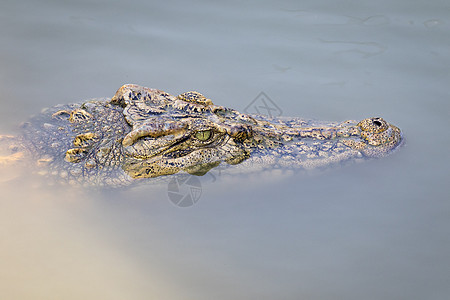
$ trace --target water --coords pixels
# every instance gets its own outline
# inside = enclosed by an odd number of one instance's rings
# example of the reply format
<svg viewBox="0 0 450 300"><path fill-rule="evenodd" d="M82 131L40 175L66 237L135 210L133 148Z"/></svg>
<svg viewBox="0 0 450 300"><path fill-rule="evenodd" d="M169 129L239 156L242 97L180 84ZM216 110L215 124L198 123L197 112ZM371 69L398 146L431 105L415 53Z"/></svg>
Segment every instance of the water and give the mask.
<svg viewBox="0 0 450 300"><path fill-rule="evenodd" d="M137 83L176 94L189 90L198 90L213 99L215 103L242 110L262 91L281 109L283 115L334 121L380 116L400 127L406 135L406 146L389 157L313 176L279 178L270 174L253 174L231 179L216 172L201 178L200 198L189 208L179 208L170 201L166 186L142 186L131 190L107 191L86 191L57 188L32 188L33 182L2 186L0 206L0 295L6 299L46 299L50 297L69 299L275 299L448 299L450 274L449 136L445 129L449 127L450 35L449 1L343 1L339 5L332 1L233 1L221 4L205 1L152 3L144 1L8 1L2 1L0 12L0 48L1 133L14 133L17 124L45 107L96 97L112 96L123 83Z"/></svg>

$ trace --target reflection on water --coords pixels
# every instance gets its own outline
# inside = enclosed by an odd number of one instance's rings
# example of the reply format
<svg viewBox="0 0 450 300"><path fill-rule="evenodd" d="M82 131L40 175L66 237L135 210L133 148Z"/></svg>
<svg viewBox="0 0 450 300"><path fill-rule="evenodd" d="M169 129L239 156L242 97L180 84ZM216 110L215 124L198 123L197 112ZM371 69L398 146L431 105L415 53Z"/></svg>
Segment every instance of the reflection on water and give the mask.
<svg viewBox="0 0 450 300"><path fill-rule="evenodd" d="M226 176L215 173L200 178L201 186L190 185L177 192L167 185L145 185L129 189L103 190L47 186L26 176L0 185L0 298L9 299L334 299L446 299L450 293L448 281L450 266L450 217L448 160L450 140L440 129L449 127L448 81L449 5L446 1L367 1L337 6L331 1L249 1L224 4L202 1L194 3L127 1L101 2L10 1L6 0L0 12L1 61L0 134L14 133L14 126L45 107L96 97L112 96L118 87L129 82L162 89L173 94L197 89L218 104L244 111L261 91L269 96L284 115L334 121L380 116L399 126L405 134L407 145L387 158L352 165L315 176L281 176L275 172ZM193 186L197 189L191 199L193 205L181 207L170 198L170 192L184 196ZM8 169L6 175L14 175L15 169Z"/></svg>
<svg viewBox="0 0 450 300"><path fill-rule="evenodd" d="M176 299L193 298L208 299L219 293L218 299L277 298L290 298L294 295L313 295L318 298L333 299L336 294L364 298L370 290L376 299L383 293L393 299L427 295L413 287L435 276L432 287L439 292L445 287L446 261L448 242L440 238L449 234L445 213L439 211L441 200L422 201L424 195L411 196L400 184L388 176L379 177L387 165L397 165L395 157L386 162L376 161L348 166L345 173L334 171L315 177L290 177L279 180L259 174L250 178L220 176L215 182L202 181L202 197L194 206L181 208L170 201L168 186L146 185L130 189L108 190L91 190L60 188L19 188L32 183L23 182L3 187L4 197L0 203L1 255L6 259L1 271L3 293L16 299L27 299L45 295L58 295L64 299L91 298L110 299L133 298L144 299L148 297ZM430 260L440 260L441 265L429 265ZM398 197L385 197L394 194Z"/></svg>
<svg viewBox="0 0 450 300"><path fill-rule="evenodd" d="M170 297L171 290L159 277L158 272L148 273L135 261L123 253L117 243L112 240L110 230L105 230L106 225L111 225L108 213L102 213L101 207L95 208L99 203L92 202L93 198L101 199L82 191L62 189L49 189L25 190L20 186L11 185L6 188L2 187L2 199L0 203L0 217L1 239L0 255L2 259L2 267L0 272L2 297L6 299L42 299L52 297L64 299L79 299L83 298L96 299L140 299L142 295L142 287L152 295L164 294ZM158 241L157 234L153 237Z"/></svg>

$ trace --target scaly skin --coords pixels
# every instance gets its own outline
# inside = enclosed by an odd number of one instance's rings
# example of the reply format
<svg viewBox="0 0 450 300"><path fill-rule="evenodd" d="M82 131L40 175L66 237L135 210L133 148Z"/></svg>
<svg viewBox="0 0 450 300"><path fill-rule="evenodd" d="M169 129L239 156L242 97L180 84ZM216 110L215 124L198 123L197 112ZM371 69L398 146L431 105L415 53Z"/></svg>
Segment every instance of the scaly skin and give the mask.
<svg viewBox="0 0 450 300"><path fill-rule="evenodd" d="M175 97L162 91L130 84L121 87L111 99L53 107L46 110L23 125L23 134L17 138L3 136L3 145L9 153L0 157L0 165L18 161L34 161L33 170L39 174L53 177L60 181L100 186L123 186L142 179L174 174L182 171L196 175L203 175L211 169L220 165L226 167L235 165L234 169L258 170L278 168L289 169L314 169L355 159L385 156L394 150L403 140L399 129L380 118L369 118L359 122L347 121L342 123L313 121L294 118L267 118L263 116L242 114L235 110L212 104L211 100L196 92L188 92Z"/></svg>

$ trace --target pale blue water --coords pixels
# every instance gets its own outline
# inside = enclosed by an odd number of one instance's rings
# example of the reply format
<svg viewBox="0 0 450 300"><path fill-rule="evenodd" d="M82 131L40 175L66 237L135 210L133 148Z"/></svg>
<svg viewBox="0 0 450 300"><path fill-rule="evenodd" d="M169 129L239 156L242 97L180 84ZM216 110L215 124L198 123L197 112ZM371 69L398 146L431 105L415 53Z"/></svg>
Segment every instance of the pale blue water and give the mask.
<svg viewBox="0 0 450 300"><path fill-rule="evenodd" d="M197 89L218 104L242 110L262 91L281 109L283 115L334 121L380 116L400 127L406 136L406 145L389 157L313 176L269 178L256 174L233 179L216 172L201 178L201 194L197 203L189 208L179 208L169 201L167 187L144 186L125 191L83 193L58 189L34 189L29 185L3 187L0 205L0 298L6 299L339 299L448 299L450 294L450 238L449 161L450 3L446 1L231 1L220 3L197 1L146 2L141 1L3 1L0 5L0 104L0 133L14 132L16 125L44 107L96 97L111 97L123 83L136 83L161 89L173 94Z"/></svg>

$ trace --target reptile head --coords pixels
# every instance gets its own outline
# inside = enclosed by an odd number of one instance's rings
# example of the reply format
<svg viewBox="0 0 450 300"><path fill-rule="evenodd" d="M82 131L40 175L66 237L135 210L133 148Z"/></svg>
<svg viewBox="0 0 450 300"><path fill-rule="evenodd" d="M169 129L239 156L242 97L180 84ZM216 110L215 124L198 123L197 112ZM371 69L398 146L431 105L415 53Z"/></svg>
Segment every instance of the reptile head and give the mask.
<svg viewBox="0 0 450 300"><path fill-rule="evenodd" d="M126 120L132 128L122 141L123 151L125 155L125 162L122 167L132 178L142 178L173 174L182 170L194 175L202 175L223 161L232 164L236 164L248 158L249 154L243 145L244 141L252 136L251 126L233 120L237 114L233 111L213 104L211 100L196 92L188 92L175 97L161 91L132 85L125 85L119 89L115 96L111 99L111 103L124 107L123 113Z"/></svg>
<svg viewBox="0 0 450 300"><path fill-rule="evenodd" d="M121 140L122 146L123 160L122 169L133 178L146 178L173 174L182 171L201 176L224 161L229 164L238 164L251 157L268 157L261 161L285 160L291 166L305 167L315 160L317 165L325 164L363 155L367 157L380 157L389 153L401 143L402 137L399 129L380 118L365 119L360 122L350 121L339 124L334 123L322 124L300 120L285 121L241 114L234 110L214 105L211 100L196 92L187 92L176 97L159 90L146 88L135 85L123 85L111 100L111 104L122 106L125 119L132 129Z"/></svg>

